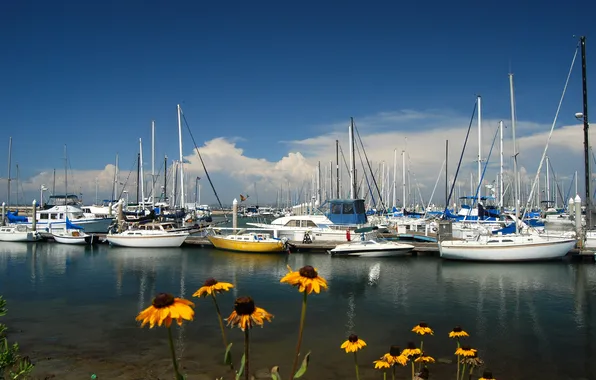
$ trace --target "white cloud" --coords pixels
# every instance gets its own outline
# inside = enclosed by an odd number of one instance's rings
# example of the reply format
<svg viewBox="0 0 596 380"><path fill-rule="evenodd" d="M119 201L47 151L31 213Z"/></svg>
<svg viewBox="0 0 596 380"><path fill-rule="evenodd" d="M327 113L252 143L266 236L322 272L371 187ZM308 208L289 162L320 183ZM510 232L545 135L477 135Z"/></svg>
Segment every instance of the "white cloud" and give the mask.
<svg viewBox="0 0 596 380"><path fill-rule="evenodd" d="M208 141L199 148L206 167L223 202L229 204L238 194L248 192L255 200L255 187L261 203L275 201L278 190L289 182L292 189L309 189L317 162L321 162L323 176L327 174L330 160L335 166L335 140L339 140L344 156L348 159L348 118L344 121L317 126L321 133L303 140L288 140L280 128L280 139L288 146L288 154L276 160L247 156L240 146L244 139L219 137ZM415 177L425 198L430 195L445 157L445 140L449 140L449 174L454 175L469 122L469 116L462 116L448 110L431 110L427 111L403 110L395 112L384 112L360 118L355 121L374 171L378 169L380 162L385 161L387 172L392 174L394 148L398 153L398 184L401 184L401 151L406 150L411 178ZM552 165L560 177L570 178L576 169L583 179L583 134L581 124L556 128L548 149ZM517 123L520 168L524 175L533 179L551 126L522 120ZM97 180L99 199L108 198L113 186L114 165L110 164L99 170L76 170L69 173L69 192L82 192L88 201L94 200ZM214 197L196 152L187 151L185 170L188 176L187 199L194 198L194 177L201 176L202 202L215 203ZM478 137L476 123L474 119L458 180L462 187L469 189L470 172L476 174ZM41 183L52 189L53 173L46 171L22 181L18 190L26 192L22 198L27 203L38 196ZM499 120L484 118L482 142L483 158L488 154ZM497 138L486 177L489 182L495 178L499 160L499 142ZM120 172L120 182L126 182L131 200L136 197L136 173ZM505 167L510 170L512 153L511 128L505 130ZM64 174L56 172L56 193L64 193ZM357 154L357 169L360 174L363 168ZM347 175L342 161L342 176L347 184ZM150 181L150 174L146 171L147 194ZM164 179L161 175L157 180L159 190ZM438 193L443 194L443 181L440 181ZM0 195L6 200L6 190L0 190ZM443 196L437 195L436 202L441 203ZM15 197L14 183L11 197ZM562 187L567 188L569 180Z"/></svg>

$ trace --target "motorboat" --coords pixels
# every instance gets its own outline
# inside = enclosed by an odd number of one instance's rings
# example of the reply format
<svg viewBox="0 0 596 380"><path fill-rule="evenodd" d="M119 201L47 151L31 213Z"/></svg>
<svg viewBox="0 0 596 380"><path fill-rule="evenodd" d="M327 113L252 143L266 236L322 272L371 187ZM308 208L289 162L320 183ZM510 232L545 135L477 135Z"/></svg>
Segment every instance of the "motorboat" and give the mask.
<svg viewBox="0 0 596 380"><path fill-rule="evenodd" d="M413 245L390 241L366 234L376 230L376 227L366 227L354 231L361 234L361 239L348 243L343 243L328 251L330 254L336 256L380 257L386 257L405 256L415 248Z"/></svg>

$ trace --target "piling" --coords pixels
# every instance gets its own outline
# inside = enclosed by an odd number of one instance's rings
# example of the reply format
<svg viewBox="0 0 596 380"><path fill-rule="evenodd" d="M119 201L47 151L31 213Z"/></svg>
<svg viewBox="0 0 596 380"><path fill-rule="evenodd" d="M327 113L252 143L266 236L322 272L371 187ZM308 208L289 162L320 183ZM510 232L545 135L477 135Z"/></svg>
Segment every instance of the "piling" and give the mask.
<svg viewBox="0 0 596 380"><path fill-rule="evenodd" d="M109 202L108 207L108 215L111 216L113 215L112 204L112 202Z"/></svg>
<svg viewBox="0 0 596 380"><path fill-rule="evenodd" d="M36 200L33 200L32 205L32 230L35 231L36 231L36 223L37 225L36 216L36 208L37 204Z"/></svg>
<svg viewBox="0 0 596 380"><path fill-rule="evenodd" d="M118 233L122 232L122 224L124 217L123 219L122 203L118 201L117 206L117 229Z"/></svg>
<svg viewBox="0 0 596 380"><path fill-rule="evenodd" d="M238 203L237 199L234 199L233 201L232 214L232 221L234 232L236 231L238 222Z"/></svg>
<svg viewBox="0 0 596 380"><path fill-rule="evenodd" d="M6 223L5 224L6 212L6 204L4 201L2 204L2 216L0 220L0 225L4 226Z"/></svg>

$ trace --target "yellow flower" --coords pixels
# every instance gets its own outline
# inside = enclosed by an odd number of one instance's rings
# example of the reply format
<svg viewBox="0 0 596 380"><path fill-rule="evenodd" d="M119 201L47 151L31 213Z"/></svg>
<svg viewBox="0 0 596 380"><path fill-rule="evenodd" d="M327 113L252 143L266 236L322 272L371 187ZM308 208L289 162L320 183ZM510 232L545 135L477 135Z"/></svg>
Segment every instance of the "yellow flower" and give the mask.
<svg viewBox="0 0 596 380"><path fill-rule="evenodd" d="M326 280L318 275L317 269L310 266L304 266L298 271L293 271L289 265L287 267L289 271L280 281L282 283L287 283L291 285L299 287L299 292L307 292L307 294L314 292L319 294L321 289L327 289L327 284Z"/></svg>
<svg viewBox="0 0 596 380"><path fill-rule="evenodd" d="M484 371L484 372L481 378L478 379L480 380L495 380L495 378L493 376L491 371Z"/></svg>
<svg viewBox="0 0 596 380"><path fill-rule="evenodd" d="M424 322L422 322L420 323L411 330L417 334L422 335L428 334L433 335L434 333L432 329Z"/></svg>
<svg viewBox="0 0 596 380"><path fill-rule="evenodd" d="M381 360L377 360L373 362L375 365L375 369L384 369L392 367L390 366L392 365L388 362L384 360L384 358L379 359Z"/></svg>
<svg viewBox="0 0 596 380"><path fill-rule="evenodd" d="M234 306L234 310L226 320L228 321L228 326L234 327L236 326L240 327L243 331L247 328L251 328L255 325L263 326L265 319L270 323L273 316L264 309L255 306L253 299L249 297L240 297L236 299Z"/></svg>
<svg viewBox="0 0 596 380"><path fill-rule="evenodd" d="M469 335L466 331L462 330L462 328L458 326L456 326L449 334L449 338L456 338L465 337L469 337Z"/></svg>
<svg viewBox="0 0 596 380"><path fill-rule="evenodd" d="M455 355L467 357L473 357L476 355L477 351L476 349L470 348L470 346L462 346L456 350Z"/></svg>
<svg viewBox="0 0 596 380"><path fill-rule="evenodd" d="M359 339L357 335L353 334L351 334L348 339L342 344L340 348L345 349L346 353L355 352L363 348L367 344L361 339Z"/></svg>
<svg viewBox="0 0 596 380"><path fill-rule="evenodd" d="M139 313L136 318L137 321L142 321L141 327L144 327L148 323L152 329L156 323L159 327L164 323L166 327L170 327L172 320L176 320L179 325L182 325L182 320L193 320L194 314L194 304L187 300L180 298L176 298L170 294L161 293L156 296L152 302L152 305Z"/></svg>
<svg viewBox="0 0 596 380"><path fill-rule="evenodd" d="M435 359L423 353L422 355L415 359L415 362L434 363L435 361Z"/></svg>
<svg viewBox="0 0 596 380"><path fill-rule="evenodd" d="M412 342L409 342L407 348L403 350L401 355L405 356L405 357L409 358L413 356L419 355L421 354L421 350L415 346L416 345Z"/></svg>
<svg viewBox="0 0 596 380"><path fill-rule="evenodd" d="M234 286L230 283L220 282L213 278L209 278L204 282L203 286L196 291L193 295L195 297L200 297L218 293L226 292L230 290Z"/></svg>
<svg viewBox="0 0 596 380"><path fill-rule="evenodd" d="M407 365L408 359L407 357L401 354L401 351L399 347L394 345L390 347L390 352L385 354L382 358L384 360L388 362L390 365L399 364L403 366Z"/></svg>

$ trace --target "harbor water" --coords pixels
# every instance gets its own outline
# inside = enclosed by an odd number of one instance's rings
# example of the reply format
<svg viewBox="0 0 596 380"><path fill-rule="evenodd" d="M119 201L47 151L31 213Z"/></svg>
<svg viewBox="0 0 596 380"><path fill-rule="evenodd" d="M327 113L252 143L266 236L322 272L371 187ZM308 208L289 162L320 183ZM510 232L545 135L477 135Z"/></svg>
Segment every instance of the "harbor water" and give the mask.
<svg viewBox="0 0 596 380"><path fill-rule="evenodd" d="M99 379L171 379L171 363L164 328L141 329L135 319L138 312L148 306L156 293L167 292L193 300L196 305L195 321L174 328L174 337L183 370L192 379L212 379L230 375L223 363L223 346L213 305L210 299L196 299L191 296L209 276L235 285L233 291L217 296L225 318L231 312L235 296L251 295L260 307L275 315L272 322L252 331L252 368L259 371L279 364L283 378L287 378L296 342L302 297L295 288L278 282L290 265L293 269L312 264L329 283L328 291L309 297L303 352L312 351L310 365L305 380L354 379L353 357L339 348L349 334L355 333L369 344L358 354L362 379L382 379L382 374L371 364L394 345L405 346L409 341L420 342L420 337L411 332L412 327L424 320L434 329L434 336L424 338L424 350L440 362L430 365L431 379L451 379L455 377L455 364L446 364L447 359L453 360L456 343L446 335L458 324L471 335L468 339L497 379L596 379L596 363L593 359L596 339L596 267L593 263L557 262L514 264L445 262L436 257L411 257L388 259L336 258L323 254L292 254L266 255L230 253L207 248L190 247L175 249L131 249L106 246L83 247L46 243L0 243L0 293L7 299L9 312L2 320L10 327L9 339L19 342L22 352L36 364L34 379L88 379L94 375ZM233 344L233 357L237 363L242 355L243 335L239 329L227 329L228 338ZM408 367L397 369L398 378L405 379L410 373Z"/></svg>

